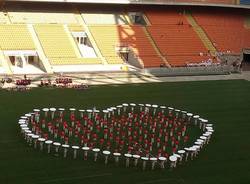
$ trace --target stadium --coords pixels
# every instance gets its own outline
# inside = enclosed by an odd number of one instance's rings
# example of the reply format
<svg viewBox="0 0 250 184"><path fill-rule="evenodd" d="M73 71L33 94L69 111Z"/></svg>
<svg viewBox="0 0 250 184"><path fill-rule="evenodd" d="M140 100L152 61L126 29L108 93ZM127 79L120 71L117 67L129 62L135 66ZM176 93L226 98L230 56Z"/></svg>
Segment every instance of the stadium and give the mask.
<svg viewBox="0 0 250 184"><path fill-rule="evenodd" d="M0 184L39 183L135 183L141 184L160 183L178 184L187 183L250 183L249 171L250 87L250 4L249 0L1 0L0 5L0 123L1 127L0 132Z"/></svg>

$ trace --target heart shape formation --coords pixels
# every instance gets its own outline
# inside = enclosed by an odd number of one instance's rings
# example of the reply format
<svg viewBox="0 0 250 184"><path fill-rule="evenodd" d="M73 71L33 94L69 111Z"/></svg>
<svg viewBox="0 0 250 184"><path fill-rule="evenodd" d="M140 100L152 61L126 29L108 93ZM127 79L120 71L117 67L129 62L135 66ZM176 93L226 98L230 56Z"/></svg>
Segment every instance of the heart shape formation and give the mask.
<svg viewBox="0 0 250 184"><path fill-rule="evenodd" d="M177 167L177 162L181 163L185 161L194 159L205 145L209 143L212 133L214 132L213 125L206 120L197 115L183 111L170 107L147 104L124 103L115 107L111 107L101 111L96 109L78 109L72 108L68 109L60 108L53 108L33 109L33 112L21 116L18 122L22 134L29 145L37 149L39 147L40 151L46 150L47 154L52 152L57 156L62 155L66 158L70 153L75 160L81 154L84 160L91 159L96 160L104 160L105 165L109 162L115 162L116 165L120 165L124 160L126 168L130 166L131 161L135 168L141 165L143 170L150 166L152 170L158 167L164 169L167 165L171 168ZM197 140L188 134L193 130L197 131L201 134ZM191 142L191 137L195 142Z"/></svg>

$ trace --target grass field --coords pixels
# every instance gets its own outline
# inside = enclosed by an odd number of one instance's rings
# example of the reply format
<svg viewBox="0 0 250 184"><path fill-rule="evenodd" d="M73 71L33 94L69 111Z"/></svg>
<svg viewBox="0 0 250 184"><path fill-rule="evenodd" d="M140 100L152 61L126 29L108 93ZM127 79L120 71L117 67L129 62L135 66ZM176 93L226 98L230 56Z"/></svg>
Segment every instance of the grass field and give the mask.
<svg viewBox="0 0 250 184"><path fill-rule="evenodd" d="M0 91L0 184L24 184L35 183L64 184L115 183L124 184L133 183L144 184L155 183L178 184L189 183L210 184L212 183L227 184L231 183L236 184L250 183L250 82L239 80L232 81L183 82L175 83L166 83L112 86L97 86L85 91L79 91L67 89L34 89L28 92L12 92ZM210 120L214 125L215 133L211 143L201 153L197 159L182 166L173 171L165 170L147 171L143 172L139 169L127 169L122 167L116 168L114 165L105 167L103 163L95 163L78 160L66 159L39 152L27 146L22 138L19 134L17 122L19 116L26 112L30 112L33 108L50 107L75 107L90 108L94 106L101 108L122 103L123 102L150 103L174 106L191 112L200 114L201 116Z"/></svg>

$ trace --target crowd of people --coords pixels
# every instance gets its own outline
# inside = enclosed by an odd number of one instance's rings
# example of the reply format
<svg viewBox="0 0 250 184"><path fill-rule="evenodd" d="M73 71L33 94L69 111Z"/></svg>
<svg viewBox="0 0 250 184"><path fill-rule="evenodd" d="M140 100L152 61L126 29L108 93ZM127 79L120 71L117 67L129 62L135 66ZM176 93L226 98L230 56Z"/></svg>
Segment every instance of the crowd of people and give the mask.
<svg viewBox="0 0 250 184"><path fill-rule="evenodd" d="M38 85L40 87L51 87L66 88L70 88L80 90L84 90L90 87L85 83L87 82L76 82L72 80L74 79L67 77L63 77L61 76L55 79L49 78L43 78L41 79L39 84ZM0 84L0 88L3 88L10 91L26 91L27 89L31 89L31 84L37 85L37 81L33 81L25 75L24 76L23 78L13 79L9 77L5 77L1 79Z"/></svg>
<svg viewBox="0 0 250 184"><path fill-rule="evenodd" d="M19 86L26 86L31 84L31 79L19 79L21 80L16 80L16 85Z"/></svg>
<svg viewBox="0 0 250 184"><path fill-rule="evenodd" d="M57 83L55 84L64 84L62 85L72 84L72 78L68 78L61 77L57 78L56 78L55 82Z"/></svg>
<svg viewBox="0 0 250 184"><path fill-rule="evenodd" d="M192 62L186 63L186 66L191 67L202 67L200 66L205 67L211 66L214 65L212 66L216 65L220 65L220 63L216 62L215 61L214 63L212 59L207 59L209 60L205 60L200 62Z"/></svg>
<svg viewBox="0 0 250 184"><path fill-rule="evenodd" d="M0 87L5 89L9 91L26 91L30 89L29 85L31 84L31 79L27 78L25 74L23 79L19 79L15 80L7 76L5 76L5 77L1 79Z"/></svg>
<svg viewBox="0 0 250 184"><path fill-rule="evenodd" d="M59 77L54 80L48 79L41 79L40 83L40 87L49 87L66 88L70 88L80 90L84 90L88 88L89 86L87 84L83 83L74 83L72 78L67 78L69 77L63 78L65 77Z"/></svg>
<svg viewBox="0 0 250 184"><path fill-rule="evenodd" d="M40 87L49 86L53 85L52 84L51 79L41 79L40 83Z"/></svg>

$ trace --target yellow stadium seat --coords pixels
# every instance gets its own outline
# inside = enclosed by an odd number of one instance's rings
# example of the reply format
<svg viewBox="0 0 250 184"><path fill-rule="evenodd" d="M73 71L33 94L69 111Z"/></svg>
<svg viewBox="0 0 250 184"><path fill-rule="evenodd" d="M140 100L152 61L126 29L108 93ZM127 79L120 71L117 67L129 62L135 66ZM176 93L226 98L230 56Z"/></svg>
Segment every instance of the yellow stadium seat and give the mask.
<svg viewBox="0 0 250 184"><path fill-rule="evenodd" d="M37 34L46 56L47 56L49 60L52 65L64 65L91 64L100 64L102 63L100 59L98 58L77 58L74 48L67 34L64 29L63 25L44 25L40 24L34 26L35 30ZM75 25L71 26L70 25L70 29L78 30L82 27L79 25L77 26Z"/></svg>
<svg viewBox="0 0 250 184"><path fill-rule="evenodd" d="M35 50L35 46L34 44L31 36L26 25L2 24L0 24L0 46L2 50Z"/></svg>

